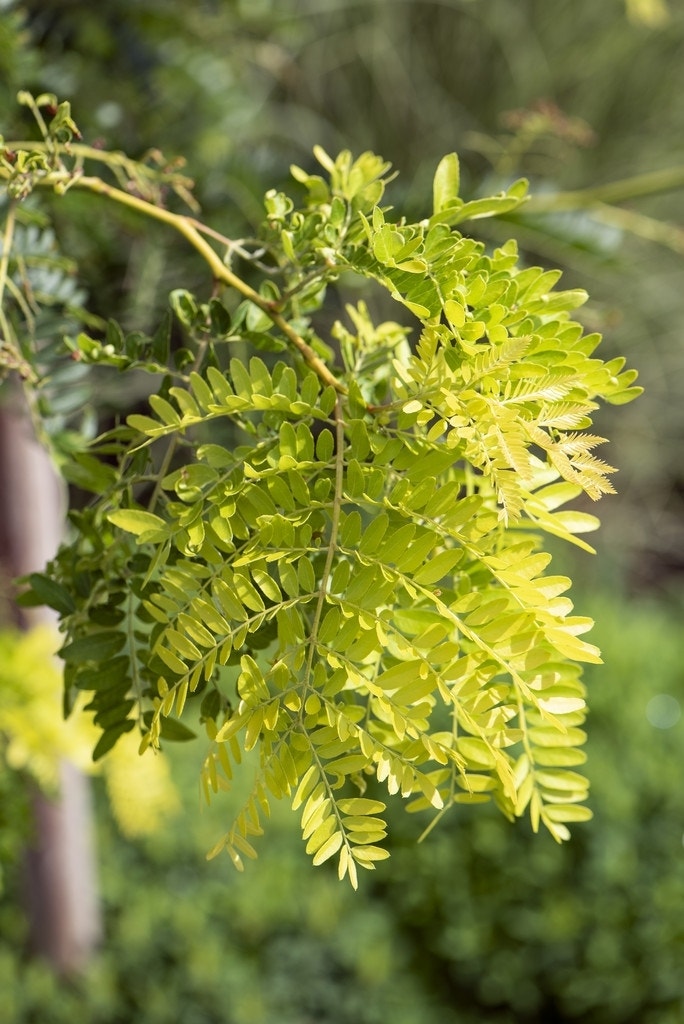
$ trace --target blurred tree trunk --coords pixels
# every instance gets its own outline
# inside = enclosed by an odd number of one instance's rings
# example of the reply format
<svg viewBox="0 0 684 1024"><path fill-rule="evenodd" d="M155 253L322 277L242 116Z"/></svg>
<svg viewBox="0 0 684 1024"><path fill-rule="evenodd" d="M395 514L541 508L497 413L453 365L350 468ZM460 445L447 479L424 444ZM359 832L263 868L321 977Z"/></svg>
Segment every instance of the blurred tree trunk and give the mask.
<svg viewBox="0 0 684 1024"><path fill-rule="evenodd" d="M49 799L37 791L34 799L35 839L26 859L27 895L32 951L47 958L59 973L70 973L84 966L100 935L89 782L73 765L63 762L60 767L60 798ZM55 553L63 530L64 496L49 458L34 438L18 390L0 410L0 558L5 575L12 576L40 570ZM19 627L27 628L40 622L55 621L49 608L21 609L12 607L12 616Z"/></svg>

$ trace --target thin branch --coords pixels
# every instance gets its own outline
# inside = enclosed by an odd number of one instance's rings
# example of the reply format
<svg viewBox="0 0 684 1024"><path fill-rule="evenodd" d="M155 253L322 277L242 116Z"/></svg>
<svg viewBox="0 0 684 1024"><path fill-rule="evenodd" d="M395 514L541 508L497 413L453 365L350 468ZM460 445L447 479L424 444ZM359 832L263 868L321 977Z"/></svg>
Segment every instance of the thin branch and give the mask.
<svg viewBox="0 0 684 1024"><path fill-rule="evenodd" d="M589 208L597 204L614 204L678 189L684 187L684 166L676 167L647 173L585 189L551 194L537 194L530 197L524 207L523 216L530 214L546 213Z"/></svg>
<svg viewBox="0 0 684 1024"><path fill-rule="evenodd" d="M327 589L337 548L344 484L344 426L340 401L338 397L335 408L335 486L328 548L318 592L318 597L311 627L305 680L307 685L310 685L315 647L318 639L318 631L327 596Z"/></svg>
<svg viewBox="0 0 684 1024"><path fill-rule="evenodd" d="M684 254L684 230L676 225L627 209L600 204L592 208L592 216L597 220L651 242L665 246L680 254Z"/></svg>
<svg viewBox="0 0 684 1024"><path fill-rule="evenodd" d="M0 259L0 327L4 336L3 341L7 348L11 347L9 323L6 319L4 309L4 294L8 279L9 260L12 249L16 216L16 202L12 201L9 205L5 223L5 229L2 241L2 255Z"/></svg>
<svg viewBox="0 0 684 1024"><path fill-rule="evenodd" d="M5 142L6 149L16 151L45 152L51 155L66 156L75 161L76 167L70 170L61 160L54 173L61 171L72 175L75 169L79 173L85 161L89 160L108 167L123 187L130 180L139 185L143 183L152 186L166 185L177 186L183 190L183 198L188 200L188 191L193 185L192 179L178 173L173 164L168 168L150 166L149 164L131 158L121 151L104 150L78 142L71 142L67 144L56 144L50 140L44 141L11 140ZM198 208L196 203L190 203L194 210ZM153 149L152 154L157 155L157 151ZM159 152L159 160L164 157Z"/></svg>
<svg viewBox="0 0 684 1024"><path fill-rule="evenodd" d="M67 172L52 172L36 179L36 184L45 187L69 187L83 189L104 196L172 227L185 237L206 262L211 270L215 280L227 284L261 309L267 315L325 384L332 387L339 393L345 393L346 389L337 379L324 362L273 306L273 302L263 297L229 269L194 225L194 219L175 213L113 186L96 176L81 176L74 178ZM0 168L0 178L10 176Z"/></svg>

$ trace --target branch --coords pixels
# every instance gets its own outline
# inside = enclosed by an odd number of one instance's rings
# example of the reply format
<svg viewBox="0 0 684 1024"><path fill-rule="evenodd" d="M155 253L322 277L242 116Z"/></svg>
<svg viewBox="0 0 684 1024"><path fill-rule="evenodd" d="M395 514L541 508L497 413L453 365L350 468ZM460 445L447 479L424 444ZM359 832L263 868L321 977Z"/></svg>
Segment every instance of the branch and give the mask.
<svg viewBox="0 0 684 1024"><path fill-rule="evenodd" d="M537 194L529 198L525 206L523 215L590 208L597 204L614 204L673 190L684 187L684 166L681 166L638 175L618 181L585 189L551 194Z"/></svg>
<svg viewBox="0 0 684 1024"><path fill-rule="evenodd" d="M145 155L160 166L152 166L146 162L132 159L125 152L105 150L77 142L57 143L49 139L44 141L11 140L5 143L6 151L23 151L33 153L44 153L59 158L59 162L53 169L54 173L65 172L72 178L81 173L85 161L89 160L108 167L123 189L131 180L141 191L149 189L147 198L152 199L158 194L159 186L171 186L190 208L197 212L199 207L190 191L194 183L190 178L180 174L178 168L184 166L182 157L162 167L164 157L160 151L152 149ZM70 170L62 160L61 156L68 156L74 165Z"/></svg>
<svg viewBox="0 0 684 1024"><path fill-rule="evenodd" d="M633 210L600 204L592 208L592 215L595 219L628 232L636 236L664 246L680 254L684 254L684 230L672 224L644 215Z"/></svg>
<svg viewBox="0 0 684 1024"><path fill-rule="evenodd" d="M147 200L109 184L99 177L77 174L67 171L54 171L34 176L34 185L65 191L70 188L83 189L106 197L172 227L185 237L210 267L214 279L230 286L261 309L282 332L294 348L298 350L305 362L327 386L333 387L336 392L344 394L346 390L329 369L326 364L273 306L272 301L263 297L229 269L203 236L195 219L170 211ZM0 166L0 179L10 180L10 172ZM20 143L12 143L15 149L20 148Z"/></svg>

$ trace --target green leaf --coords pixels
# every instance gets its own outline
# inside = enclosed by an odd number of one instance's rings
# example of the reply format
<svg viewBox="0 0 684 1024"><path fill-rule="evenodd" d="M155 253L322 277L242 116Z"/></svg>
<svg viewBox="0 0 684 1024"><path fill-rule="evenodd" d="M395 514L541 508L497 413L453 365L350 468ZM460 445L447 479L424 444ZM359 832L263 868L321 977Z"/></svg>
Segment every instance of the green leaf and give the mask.
<svg viewBox="0 0 684 1024"><path fill-rule="evenodd" d="M431 314L429 308L417 302L405 299L401 299L403 303L418 319L423 320L429 318Z"/></svg>
<svg viewBox="0 0 684 1024"><path fill-rule="evenodd" d="M195 739L197 735L194 731L181 722L176 719L165 717L161 721L161 738L175 742L186 742Z"/></svg>
<svg viewBox="0 0 684 1024"><path fill-rule="evenodd" d="M127 654L109 658L105 664L98 665L97 669L81 669L75 677L75 686L80 689L92 691L106 690L125 684L127 690L130 680L130 660Z"/></svg>
<svg viewBox="0 0 684 1024"><path fill-rule="evenodd" d="M458 329L464 327L466 316L466 311L464 306L460 303L453 299L447 299L444 304L444 311L447 318L452 325Z"/></svg>
<svg viewBox="0 0 684 1024"><path fill-rule="evenodd" d="M393 691L408 683L412 683L417 677L421 677L421 670L423 663L419 661L406 661L398 664L376 676L374 682L377 687L387 691Z"/></svg>
<svg viewBox="0 0 684 1024"><path fill-rule="evenodd" d="M167 667L175 674L179 676L187 675L188 669L185 663L175 654L170 650L162 646L157 646L156 652Z"/></svg>
<svg viewBox="0 0 684 1024"><path fill-rule="evenodd" d="M576 804L553 804L545 809L545 817L554 822L578 822L587 821L591 819L593 815L591 810L587 806Z"/></svg>
<svg viewBox="0 0 684 1024"><path fill-rule="evenodd" d="M177 318L186 329L190 330L194 328L199 312L196 300L192 294L186 290L182 289L177 289L172 291L169 297L171 307Z"/></svg>
<svg viewBox="0 0 684 1024"><path fill-rule="evenodd" d="M186 636L182 633L169 627L164 632L164 638L178 653L182 657L197 661L201 660L201 653L194 643Z"/></svg>
<svg viewBox="0 0 684 1024"><path fill-rule="evenodd" d="M301 779L298 787L292 801L292 809L297 810L309 796L314 788L319 784L320 778L320 773L317 765L311 765L307 770Z"/></svg>
<svg viewBox="0 0 684 1024"><path fill-rule="evenodd" d="M460 173L459 160L456 153L450 153L442 158L435 173L433 184L433 213L440 213L451 204L454 200L458 199L460 183Z"/></svg>
<svg viewBox="0 0 684 1024"><path fill-rule="evenodd" d="M336 854L342 845L343 841L343 837L340 832L336 832L318 848L313 858L313 865L318 866Z"/></svg>
<svg viewBox="0 0 684 1024"><path fill-rule="evenodd" d="M137 536L141 536L152 531L155 535L160 531L166 532L166 523L159 516L143 510L131 509L121 509L108 514L107 518L115 526Z"/></svg>
<svg viewBox="0 0 684 1024"><path fill-rule="evenodd" d="M135 728L135 722L129 719L120 722L104 731L95 746L93 751L92 758L95 763L99 760L114 747L119 738L123 735L131 731Z"/></svg>
<svg viewBox="0 0 684 1024"><path fill-rule="evenodd" d="M166 364L169 354L172 322L172 318L170 314L166 313L152 338L151 345L151 351L154 358L161 364Z"/></svg>
<svg viewBox="0 0 684 1024"><path fill-rule="evenodd" d="M389 851L376 846L371 845L369 846L354 847L352 851L352 855L357 862L362 866L368 868L373 868L375 863L388 859L390 855Z"/></svg>
<svg viewBox="0 0 684 1024"><path fill-rule="evenodd" d="M102 494L117 482L117 474L113 467L102 462L93 456L83 453L76 453L70 462L66 462L62 468L62 474L67 481L83 489L96 494Z"/></svg>
<svg viewBox="0 0 684 1024"><path fill-rule="evenodd" d="M562 730L549 727L534 727L529 730L529 738L534 745L553 748L558 747L574 747L579 746L586 742L587 736L586 732L576 727L567 727Z"/></svg>
<svg viewBox="0 0 684 1024"><path fill-rule="evenodd" d="M38 573L32 573L26 578L31 588L43 604L47 605L65 616L72 614L76 609L76 605L72 595L66 587L48 576Z"/></svg>
<svg viewBox="0 0 684 1024"><path fill-rule="evenodd" d="M597 517L590 514L572 510L564 510L554 514L554 521L559 523L564 529L573 534L589 532L597 530L600 526L600 521Z"/></svg>
<svg viewBox="0 0 684 1024"><path fill-rule="evenodd" d="M231 318L229 312L221 301L215 297L209 300L209 313L212 332L213 337L222 338L228 335L231 329Z"/></svg>
<svg viewBox="0 0 684 1024"><path fill-rule="evenodd" d="M545 711L554 715L562 715L584 710L586 706L586 702L581 697L557 696L551 696L551 697L539 699L539 706Z"/></svg>
<svg viewBox="0 0 684 1024"><path fill-rule="evenodd" d="M93 661L106 662L120 651L126 642L126 636L122 633L110 631L103 631L89 634L73 641L63 647L58 653L63 660L69 663L75 663L87 661Z"/></svg>
<svg viewBox="0 0 684 1024"><path fill-rule="evenodd" d="M338 807L341 812L347 815L371 815L381 813L386 809L386 804L379 800L357 797L355 798L346 798L338 800Z"/></svg>
<svg viewBox="0 0 684 1024"><path fill-rule="evenodd" d="M442 211L441 215L446 222L453 225L464 221L493 216L510 212L520 206L524 200L527 188L527 182L522 179L512 186L505 194L473 200L465 203L453 212L448 210Z"/></svg>
<svg viewBox="0 0 684 1024"><path fill-rule="evenodd" d="M455 566L461 561L462 555L462 551L458 549L454 549L441 552L426 562L424 566L418 569L412 578L419 584L434 584L452 572Z"/></svg>
<svg viewBox="0 0 684 1024"><path fill-rule="evenodd" d="M404 244L404 237L398 230L394 229L388 224L383 224L381 228L377 231L373 239L373 253L380 263L393 265L395 261L394 257L402 248Z"/></svg>
<svg viewBox="0 0 684 1024"><path fill-rule="evenodd" d="M311 834L306 845L306 853L313 854L324 847L328 840L335 835L338 825L335 815L324 817ZM313 819L318 821L318 815ZM326 811L321 813L327 813L327 809Z"/></svg>
<svg viewBox="0 0 684 1024"><path fill-rule="evenodd" d="M367 766L367 758L362 754L352 754L333 760L325 765L325 770L327 774L349 775L362 770Z"/></svg>
<svg viewBox="0 0 684 1024"><path fill-rule="evenodd" d="M132 414L128 416L126 421L130 427L142 433L151 436L159 435L165 432L164 426L157 421L148 416L136 414Z"/></svg>

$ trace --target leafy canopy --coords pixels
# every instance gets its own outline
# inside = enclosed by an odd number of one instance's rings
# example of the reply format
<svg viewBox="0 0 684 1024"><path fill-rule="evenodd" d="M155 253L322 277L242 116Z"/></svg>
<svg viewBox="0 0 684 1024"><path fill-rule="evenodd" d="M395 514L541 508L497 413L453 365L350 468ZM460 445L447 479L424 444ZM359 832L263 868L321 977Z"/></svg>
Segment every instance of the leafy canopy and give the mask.
<svg viewBox="0 0 684 1024"><path fill-rule="evenodd" d="M169 305L184 347L170 350L170 320L151 339L118 327L67 335L64 346L79 365L148 370L152 389L146 407L84 447L54 428L52 442L67 478L94 494L87 507L70 512L71 535L45 573L32 575L27 600L47 602L61 615L66 707L84 690L100 731L93 757L103 756L123 734L137 730L143 749L190 736L198 715L209 739L201 780L207 798L228 787L245 753L254 772L253 789L210 855L226 850L238 868L252 856L272 799L289 798L315 865L337 856L339 873L357 887L357 867L372 868L387 855L384 792L406 798L408 811L433 811L430 827L454 804L494 801L509 819L526 814L560 841L569 837L568 823L589 819L583 764L585 699L580 663L600 661L598 649L582 638L592 620L573 614L568 578L549 574L544 532L590 549L582 535L598 526L596 517L567 507L582 491L594 499L611 490L610 468L594 452L603 440L588 430L599 401L625 403L639 392L620 358L605 363L593 355L600 339L570 318L586 294L555 289L561 273L521 266L513 240L491 252L457 227L464 222L513 210L525 200L524 180L497 196L462 200L456 154L443 158L435 175L432 213L419 223L406 222L384 199L390 166L373 153L332 157L316 148L321 174L292 168L305 198L267 192L263 228L258 240L225 240L193 216L171 212L161 203L161 185L190 196L177 168L133 162L80 144L68 105L24 96L41 126L43 142L6 144L1 173L8 194L3 265L5 357L50 410L32 331L41 303L28 291L35 269L11 239L39 189L87 189L175 227L206 260L215 284L209 297L174 290ZM366 281L404 306L399 322L375 323L364 300L349 305L331 328L328 294L355 292ZM94 160L117 184L86 172Z"/></svg>

